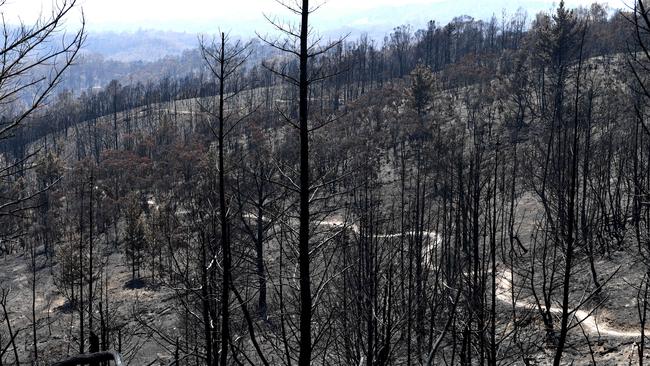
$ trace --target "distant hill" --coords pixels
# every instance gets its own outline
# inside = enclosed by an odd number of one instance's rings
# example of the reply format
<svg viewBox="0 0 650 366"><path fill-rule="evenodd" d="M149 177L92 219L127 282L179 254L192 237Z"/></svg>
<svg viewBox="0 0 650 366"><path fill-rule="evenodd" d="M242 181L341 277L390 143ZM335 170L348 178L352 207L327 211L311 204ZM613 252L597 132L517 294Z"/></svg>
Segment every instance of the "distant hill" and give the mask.
<svg viewBox="0 0 650 366"><path fill-rule="evenodd" d="M460 15L466 15L474 19L488 20L494 16L500 22L505 12L507 18L518 12L525 12L530 22L539 11L550 11L553 7L553 2L546 0L486 0L479 3L453 0L440 0L434 3L424 4L407 4L377 7L362 11L353 12L325 7L317 13L312 21L316 29L326 38L335 38L348 34L352 40L364 34L380 43L397 26L405 24L413 25L413 29L426 28L426 24L432 19L438 24L446 24ZM142 61L146 62L157 61L167 56L180 56L183 52L197 47L199 34L216 34L222 30L243 38L256 38L256 32L263 34L274 34L274 30L260 12L245 22L228 19L218 19L189 21L166 21L165 24L147 23L127 27L128 31L96 31L88 34L84 53L99 55L108 60L125 62ZM590 1L568 1L576 6L578 2L584 6ZM268 15L282 17L283 13L279 11ZM618 2L610 1L612 9L618 7Z"/></svg>
<svg viewBox="0 0 650 366"><path fill-rule="evenodd" d="M135 32L123 32L119 33L111 32L95 32L88 35L85 50L86 53L102 55L104 58L122 62L143 61L156 61L167 56L179 56L184 51L198 47L197 35L193 33L186 33L166 31L146 30L142 30Z"/></svg>

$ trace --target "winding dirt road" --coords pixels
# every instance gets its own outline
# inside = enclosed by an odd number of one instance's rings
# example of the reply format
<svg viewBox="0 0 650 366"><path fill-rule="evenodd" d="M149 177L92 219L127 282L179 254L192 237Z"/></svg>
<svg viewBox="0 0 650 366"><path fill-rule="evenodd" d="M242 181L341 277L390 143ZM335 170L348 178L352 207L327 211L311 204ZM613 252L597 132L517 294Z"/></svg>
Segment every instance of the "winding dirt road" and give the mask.
<svg viewBox="0 0 650 366"><path fill-rule="evenodd" d="M603 322L597 322L597 316L590 311L578 310L574 312L573 324L580 323L586 332L596 336L605 336L619 338L637 338L641 336L640 331L633 331L618 329ZM511 283L512 274L511 270L506 269L497 274L497 291L496 298L501 301L511 306L513 302L512 293L512 281ZM514 304L516 308L532 309L536 308L535 303L524 299L517 299ZM563 310L559 307L551 307L550 312L556 314L561 314ZM650 330L646 330L646 334L650 333Z"/></svg>
<svg viewBox="0 0 650 366"><path fill-rule="evenodd" d="M573 324L580 322L583 328L589 335L598 336L605 336L617 338L637 338L641 336L640 331L620 329L603 322L599 323L595 314L591 311L577 310L574 314ZM510 269L501 270L497 275L497 288L496 299L510 306L513 306L512 287L512 273ZM439 239L439 235L434 232L424 232L423 234L430 239L428 246L424 250L425 259L434 250ZM344 228L345 227L352 229L355 233L359 233L359 229L357 225L350 225L338 220L329 220L321 223L321 225ZM524 299L517 299L514 303L515 308L532 310L536 308L535 302ZM377 236L384 238L398 237L402 235L400 232L396 234L383 234ZM550 311L555 314L561 314L562 310L558 307L551 307ZM646 329L646 334L650 334L650 329ZM410 232L409 235L414 233Z"/></svg>

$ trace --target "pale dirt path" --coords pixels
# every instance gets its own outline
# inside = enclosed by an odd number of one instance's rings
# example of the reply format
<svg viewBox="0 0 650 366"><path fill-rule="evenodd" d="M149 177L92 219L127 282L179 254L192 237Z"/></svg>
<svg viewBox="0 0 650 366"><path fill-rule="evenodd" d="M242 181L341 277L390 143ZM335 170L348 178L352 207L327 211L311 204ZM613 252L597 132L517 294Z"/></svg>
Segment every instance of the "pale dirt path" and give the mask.
<svg viewBox="0 0 650 366"><path fill-rule="evenodd" d="M604 322L598 323L597 318L591 311L578 310L574 312L574 321L581 323L585 331L596 336L605 336L619 338L637 338L641 336L640 331L633 331L621 329L611 326ZM497 274L497 288L496 299L511 306L513 305L512 288L511 277L512 279L512 273L510 269L506 269ZM434 250L439 239L439 235L434 232L424 232L423 234L431 239L429 244L424 250L425 259ZM321 225L337 227L341 228L346 227L351 228L354 232L359 233L359 228L356 224L349 225L339 220L330 220L328 221L323 221ZM517 299L514 303L515 308L526 309L532 309L536 308L535 303L524 299ZM381 238L390 238L402 236L401 232L396 234L387 234L377 235ZM561 314L562 309L558 307L551 307L551 313ZM645 333L650 335L650 328ZM411 232L406 234L413 234Z"/></svg>
<svg viewBox="0 0 650 366"><path fill-rule="evenodd" d="M611 326L604 322L598 322L592 311L578 310L573 315L575 323L581 323L585 331L594 335L606 336L620 338L637 338L641 336L640 331L632 331L620 329ZM512 273L510 269L504 269L497 277L497 291L496 298L501 301L506 303L512 306L513 302L512 293ZM533 309L537 307L535 303L524 299L517 299L513 305L517 308ZM551 313L562 314L562 309L558 307L550 307ZM646 330L646 334L650 333L650 330Z"/></svg>

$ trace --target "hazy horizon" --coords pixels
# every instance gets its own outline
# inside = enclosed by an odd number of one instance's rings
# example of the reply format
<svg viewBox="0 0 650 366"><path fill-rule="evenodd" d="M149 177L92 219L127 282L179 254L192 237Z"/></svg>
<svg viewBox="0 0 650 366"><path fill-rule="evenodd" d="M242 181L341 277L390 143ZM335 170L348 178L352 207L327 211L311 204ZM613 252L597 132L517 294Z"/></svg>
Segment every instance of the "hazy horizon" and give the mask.
<svg viewBox="0 0 650 366"><path fill-rule="evenodd" d="M181 7L171 0L141 0L137 1L115 0L109 2L96 0L78 0L85 15L88 30L92 32L134 32L140 30L151 30L192 33L214 33L220 30L229 31L236 35L249 36L255 32L268 33L274 32L263 15L291 20L290 14L273 0L254 0L231 2L200 0L186 0ZM513 14L521 7L531 16L540 11L548 11L558 5L559 1L529 0L485 0L478 5L472 0L402 0L398 2L390 0L357 0L353 2L342 0L328 0L311 20L321 33L358 31L383 33L400 24L423 25L430 19L445 24L459 15L468 15L478 19L485 19L494 15L500 18L502 13ZM42 13L47 14L52 5L51 0L9 0L4 7L3 14L10 24L20 19L28 23ZM570 7L587 6L594 2L586 0L570 0L565 3ZM602 2L614 9L626 7L624 0ZM82 15L79 10L69 18L68 26L75 27ZM132 10L128 12L123 11L127 6Z"/></svg>

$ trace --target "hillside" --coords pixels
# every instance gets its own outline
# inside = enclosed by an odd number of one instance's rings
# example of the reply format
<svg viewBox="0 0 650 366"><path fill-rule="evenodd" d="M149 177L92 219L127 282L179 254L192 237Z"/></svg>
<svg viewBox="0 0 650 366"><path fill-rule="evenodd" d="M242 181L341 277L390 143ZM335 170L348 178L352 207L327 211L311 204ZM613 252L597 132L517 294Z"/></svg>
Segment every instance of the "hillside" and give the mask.
<svg viewBox="0 0 650 366"><path fill-rule="evenodd" d="M17 47L6 47L6 73L0 73L0 108L0 264L0 364L52 365L71 356L116 350L128 365L370 365L601 365L642 364L647 357L646 342L650 256L650 130L646 127L650 55L645 51L650 19L641 1L632 12L611 14L602 6L570 10L561 2L552 13L540 13L529 26L522 12L500 22L458 17L445 26L432 23L420 30L397 26L380 45L365 37L327 43L310 32L309 21L320 12L304 4L284 4L289 14L300 16L298 26L272 19L280 36L263 36L253 45L225 35L203 42L199 49L136 67L116 61L76 64L84 43L84 28L66 43L48 42L75 3L64 4L43 27L24 28L14 35ZM71 90L56 94L70 73L78 72L77 81L103 83L102 67L110 75L135 72L136 82L114 81L88 91ZM137 49L153 54L166 49L147 37ZM158 66L171 73L161 78Z"/></svg>

